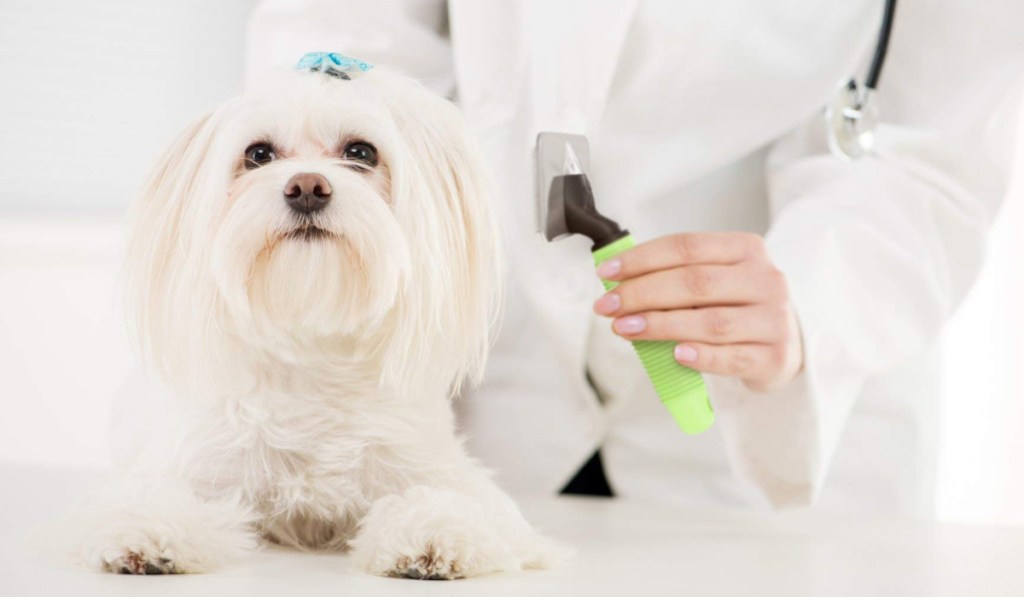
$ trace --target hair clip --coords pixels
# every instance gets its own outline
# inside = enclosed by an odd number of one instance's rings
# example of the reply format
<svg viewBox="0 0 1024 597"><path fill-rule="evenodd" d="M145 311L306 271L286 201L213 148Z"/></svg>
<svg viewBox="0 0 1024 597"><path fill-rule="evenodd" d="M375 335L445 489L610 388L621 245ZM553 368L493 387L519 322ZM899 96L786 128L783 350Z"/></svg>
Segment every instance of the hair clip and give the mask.
<svg viewBox="0 0 1024 597"><path fill-rule="evenodd" d="M333 52L310 52L303 55L294 68L298 70L307 70L311 72L319 72L345 80L351 80L349 73L354 71L365 72L374 67L368 63Z"/></svg>

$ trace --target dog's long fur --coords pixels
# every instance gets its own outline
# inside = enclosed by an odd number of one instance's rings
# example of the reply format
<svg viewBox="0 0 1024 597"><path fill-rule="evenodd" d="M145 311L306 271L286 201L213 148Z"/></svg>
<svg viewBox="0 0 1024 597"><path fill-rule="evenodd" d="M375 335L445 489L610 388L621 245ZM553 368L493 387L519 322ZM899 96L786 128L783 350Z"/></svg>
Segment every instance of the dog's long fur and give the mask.
<svg viewBox="0 0 1024 597"><path fill-rule="evenodd" d="M168 151L145 189L128 255L129 305L141 351L174 391L172 404L122 477L92 497L78 515L85 528L78 551L88 566L127 573L204 572L241 557L263 538L299 548L352 548L356 564L375 574L449 578L548 565L560 550L533 532L512 502L465 452L457 436L449 400L460 385L481 375L498 298L498 232L491 214L485 172L454 107L403 76L376 69L348 81L308 72L287 72L225 103L187 129ZM301 171L322 174L334 189L330 204L301 223L282 198L287 180ZM375 168L342 160L338 149L355 138L375 145L381 160ZM242 161L247 145L266 140L279 150L279 159L248 171ZM294 231L311 222L330 236L307 239Z"/></svg>

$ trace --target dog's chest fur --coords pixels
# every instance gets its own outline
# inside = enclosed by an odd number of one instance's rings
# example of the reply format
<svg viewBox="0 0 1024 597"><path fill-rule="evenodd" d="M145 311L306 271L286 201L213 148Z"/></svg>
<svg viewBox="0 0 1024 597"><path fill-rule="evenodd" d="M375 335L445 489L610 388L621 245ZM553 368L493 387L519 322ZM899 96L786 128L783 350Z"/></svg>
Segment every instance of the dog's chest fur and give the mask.
<svg viewBox="0 0 1024 597"><path fill-rule="evenodd" d="M190 481L203 495L240 500L256 512L267 535L278 542L307 547L329 547L342 545L370 504L381 496L402 489L404 474L423 425L410 419L411 412L379 396L300 396L269 393L227 401L215 410L204 412L201 423L188 433Z"/></svg>

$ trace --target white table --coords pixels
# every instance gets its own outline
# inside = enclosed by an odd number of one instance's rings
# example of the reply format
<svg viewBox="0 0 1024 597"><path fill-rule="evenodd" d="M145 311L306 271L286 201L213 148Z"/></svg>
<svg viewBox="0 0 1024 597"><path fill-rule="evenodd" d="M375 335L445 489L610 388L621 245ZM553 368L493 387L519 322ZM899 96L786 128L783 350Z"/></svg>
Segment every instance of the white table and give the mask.
<svg viewBox="0 0 1024 597"><path fill-rule="evenodd" d="M720 595L797 596L823 595L890 596L1024 596L1024 529L840 518L807 513L773 514L702 512L657 507L625 501L573 498L520 500L530 520L554 537L574 547L579 553L561 569L507 574L451 582L377 578L354 571L347 557L337 554L306 554L275 548L262 551L240 565L213 574L154 577L124 576L84 572L41 557L24 546L25 532L65 511L81 492L98 481L99 475L80 472L0 467L0 597L188 595L192 597L387 596L393 595L552 596L601 595L635 597L653 595L698 596Z"/></svg>

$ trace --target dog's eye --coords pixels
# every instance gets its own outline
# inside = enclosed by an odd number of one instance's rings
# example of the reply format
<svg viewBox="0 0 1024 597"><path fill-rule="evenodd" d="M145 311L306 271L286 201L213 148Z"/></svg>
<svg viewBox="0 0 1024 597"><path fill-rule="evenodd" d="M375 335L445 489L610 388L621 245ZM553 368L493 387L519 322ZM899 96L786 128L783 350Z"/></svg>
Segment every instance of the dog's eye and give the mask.
<svg viewBox="0 0 1024 597"><path fill-rule="evenodd" d="M248 169L254 169L270 162L277 158L277 156L271 145L262 141L261 143L256 143L248 147L245 152L245 167Z"/></svg>
<svg viewBox="0 0 1024 597"><path fill-rule="evenodd" d="M372 167L377 165L378 161L377 151L374 146L365 142L359 141L348 144L345 148L343 154L344 159L347 159L362 162Z"/></svg>

